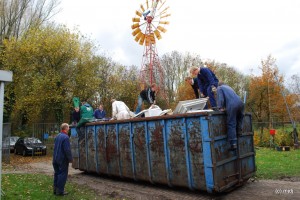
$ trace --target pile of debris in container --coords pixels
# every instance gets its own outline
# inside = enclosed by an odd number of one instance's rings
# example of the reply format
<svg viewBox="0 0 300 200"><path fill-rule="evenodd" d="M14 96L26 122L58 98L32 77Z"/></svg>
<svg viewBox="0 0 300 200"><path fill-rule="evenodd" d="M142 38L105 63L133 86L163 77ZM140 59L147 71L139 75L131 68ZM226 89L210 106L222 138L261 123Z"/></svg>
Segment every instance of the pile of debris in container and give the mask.
<svg viewBox="0 0 300 200"><path fill-rule="evenodd" d="M173 113L171 109L162 110L159 106L156 105L152 106L148 109L146 109L135 115L134 117L150 117L166 115L179 114L188 113L199 112L203 110L205 108L208 98L199 98L201 99L196 99L183 101L179 101ZM205 109L205 112L209 112L214 110L209 110Z"/></svg>

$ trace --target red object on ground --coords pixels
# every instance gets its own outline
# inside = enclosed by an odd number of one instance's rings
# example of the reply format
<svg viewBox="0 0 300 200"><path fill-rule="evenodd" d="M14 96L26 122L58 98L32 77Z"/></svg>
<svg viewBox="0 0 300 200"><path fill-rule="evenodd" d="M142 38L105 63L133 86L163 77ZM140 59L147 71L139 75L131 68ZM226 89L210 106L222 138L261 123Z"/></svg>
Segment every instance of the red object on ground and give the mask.
<svg viewBox="0 0 300 200"><path fill-rule="evenodd" d="M276 131L275 129L270 129L270 135L275 135Z"/></svg>

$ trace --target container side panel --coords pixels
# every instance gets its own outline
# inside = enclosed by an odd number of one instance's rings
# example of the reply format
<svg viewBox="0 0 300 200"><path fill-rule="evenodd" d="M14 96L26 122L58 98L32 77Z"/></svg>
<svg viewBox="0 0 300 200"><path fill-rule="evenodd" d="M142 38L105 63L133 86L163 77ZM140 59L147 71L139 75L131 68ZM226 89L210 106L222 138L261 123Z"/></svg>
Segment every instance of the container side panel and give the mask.
<svg viewBox="0 0 300 200"><path fill-rule="evenodd" d="M88 126L87 129L87 143L88 147L87 152L87 170L90 172L96 172L96 154L95 137L94 126Z"/></svg>
<svg viewBox="0 0 300 200"><path fill-rule="evenodd" d="M118 176L120 174L119 167L119 155L117 147L118 143L117 138L117 133L118 135L116 128L117 125L115 124L110 124L108 125L107 126L107 138L106 155L107 161L109 174L112 175Z"/></svg>
<svg viewBox="0 0 300 200"><path fill-rule="evenodd" d="M167 120L166 123L167 143L169 151L170 159L170 181L171 185L178 186L183 186L188 187L188 179L186 162L185 141L185 127L184 118L180 119L175 119Z"/></svg>
<svg viewBox="0 0 300 200"><path fill-rule="evenodd" d="M188 141L190 157L192 176L193 184L193 188L200 190L206 190L205 176L204 172L203 153L202 137L201 128L200 118L198 117L194 117L192 118L188 118L187 121L187 130L189 137L189 141Z"/></svg>
<svg viewBox="0 0 300 200"><path fill-rule="evenodd" d="M203 154L204 170L206 185L206 191L211 192L209 193L213 192L215 183L214 181L215 171L215 162L213 157L212 146L213 145L212 142L210 134L209 123L209 119L206 118L206 117L202 117L200 118L201 124L202 142L203 144Z"/></svg>
<svg viewBox="0 0 300 200"><path fill-rule="evenodd" d="M107 169L108 169L107 165L106 152L106 138L105 125L98 125L96 126L97 140L97 148L98 154L97 152L98 160L97 158L98 163L98 167L99 169L98 173L107 174Z"/></svg>
<svg viewBox="0 0 300 200"><path fill-rule="evenodd" d="M87 169L86 162L87 164L86 151L86 127L84 127L84 133L81 127L81 130L83 133L79 135L79 169L83 171L86 171Z"/></svg>
<svg viewBox="0 0 300 200"><path fill-rule="evenodd" d="M136 122L138 123L133 123L133 137L134 147L133 145L135 156L135 161L136 175L136 179L141 180L149 180L148 166L147 155L146 136L146 124L143 122Z"/></svg>
<svg viewBox="0 0 300 200"><path fill-rule="evenodd" d="M150 139L150 145L149 143L150 149L150 155L152 174L152 181L155 183L167 184L168 182L165 163L164 143L164 139L163 134L164 125L163 121L149 121L148 124L148 128Z"/></svg>
<svg viewBox="0 0 300 200"><path fill-rule="evenodd" d="M133 177L132 166L132 154L130 146L130 124L128 123L124 124L120 124L119 129L119 137L120 155L120 161L121 173L123 177L131 178Z"/></svg>

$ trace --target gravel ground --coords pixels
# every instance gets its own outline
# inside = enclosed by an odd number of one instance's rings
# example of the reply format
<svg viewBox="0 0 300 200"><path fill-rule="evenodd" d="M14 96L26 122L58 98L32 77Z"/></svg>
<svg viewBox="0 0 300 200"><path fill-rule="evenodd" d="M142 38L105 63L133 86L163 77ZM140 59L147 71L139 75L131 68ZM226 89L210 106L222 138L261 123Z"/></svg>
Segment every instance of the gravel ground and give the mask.
<svg viewBox="0 0 300 200"><path fill-rule="evenodd" d="M300 178L285 178L281 180L250 180L242 186L228 193L214 195L199 191L191 191L187 189L177 188L170 188L166 186L154 185L147 183L108 177L95 174L89 174L73 169L70 164L68 181L76 183L80 185L87 185L103 198L124 199L142 199L140 200L148 199L169 200L194 199L214 199L235 200L239 199L248 200L253 199L265 200L300 199ZM42 157L33 161L28 161L31 157L24 158L20 156L13 155L11 161L10 167L4 167L3 173L39 173L53 175L53 170L50 157Z"/></svg>

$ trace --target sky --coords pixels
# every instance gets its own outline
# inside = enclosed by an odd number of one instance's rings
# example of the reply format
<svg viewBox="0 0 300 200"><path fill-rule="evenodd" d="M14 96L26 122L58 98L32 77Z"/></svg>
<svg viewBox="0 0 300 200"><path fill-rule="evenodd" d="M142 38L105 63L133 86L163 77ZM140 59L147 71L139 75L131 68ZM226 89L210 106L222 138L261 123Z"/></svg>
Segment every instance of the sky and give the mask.
<svg viewBox="0 0 300 200"><path fill-rule="evenodd" d="M166 5L170 6L171 16L167 19L171 23L166 26L167 32L162 34L162 39L156 43L157 50L159 56L176 50L182 53L188 52L200 55L202 60L212 60L232 66L244 74L260 74L259 68L261 61L266 59L268 55L272 55L276 60L276 64L281 74L288 78L295 74L300 75L300 0L186 0L166 0ZM61 11L53 18L56 22L67 25L71 29L75 27L98 44L101 48L101 52L111 57L115 61L125 65L141 65L144 48L137 43L131 33L132 18L136 16L134 11L139 10L140 4L144 4L146 0L73 0L61 0Z"/></svg>

